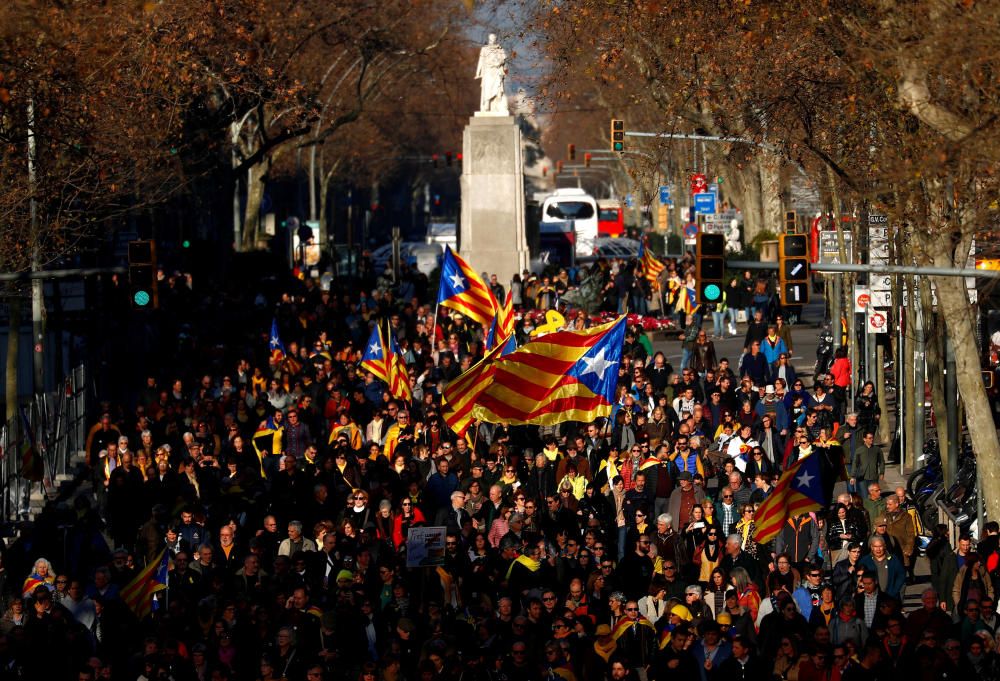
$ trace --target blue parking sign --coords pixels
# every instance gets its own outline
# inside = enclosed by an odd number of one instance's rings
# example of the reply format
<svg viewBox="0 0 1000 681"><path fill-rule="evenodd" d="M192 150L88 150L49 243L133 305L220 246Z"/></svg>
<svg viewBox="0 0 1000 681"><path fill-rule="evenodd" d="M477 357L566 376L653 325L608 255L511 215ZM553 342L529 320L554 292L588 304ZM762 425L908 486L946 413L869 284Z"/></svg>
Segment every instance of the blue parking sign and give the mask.
<svg viewBox="0 0 1000 681"><path fill-rule="evenodd" d="M695 213L705 215L711 215L716 213L716 204L717 194L712 192L705 192L694 194L694 201Z"/></svg>
<svg viewBox="0 0 1000 681"><path fill-rule="evenodd" d="M665 205L669 206L673 205L671 194L671 190L670 186L659 186L659 201L661 205Z"/></svg>

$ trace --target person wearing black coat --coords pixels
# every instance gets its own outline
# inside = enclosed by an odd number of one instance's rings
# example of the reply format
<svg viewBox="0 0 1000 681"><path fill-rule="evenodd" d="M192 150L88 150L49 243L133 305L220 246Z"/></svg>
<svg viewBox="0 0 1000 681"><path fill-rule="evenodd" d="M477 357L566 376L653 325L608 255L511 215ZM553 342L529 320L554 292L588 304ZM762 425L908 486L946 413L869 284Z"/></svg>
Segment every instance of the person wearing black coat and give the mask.
<svg viewBox="0 0 1000 681"><path fill-rule="evenodd" d="M752 645L741 636L737 635L732 640L732 655L720 664L719 677L731 681L766 681L771 677L766 662L752 653Z"/></svg>

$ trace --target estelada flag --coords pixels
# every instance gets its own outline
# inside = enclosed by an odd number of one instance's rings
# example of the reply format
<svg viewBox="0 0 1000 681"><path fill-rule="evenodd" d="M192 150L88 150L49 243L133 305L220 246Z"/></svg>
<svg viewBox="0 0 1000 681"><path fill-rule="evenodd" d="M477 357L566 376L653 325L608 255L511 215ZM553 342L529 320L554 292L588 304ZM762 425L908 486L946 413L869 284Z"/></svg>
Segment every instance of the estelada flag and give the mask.
<svg viewBox="0 0 1000 681"><path fill-rule="evenodd" d="M408 370L400 349L389 327L387 327L388 350L385 354L389 389L391 395L408 403L412 401L412 392L409 380Z"/></svg>
<svg viewBox="0 0 1000 681"><path fill-rule="evenodd" d="M755 541L764 544L777 536L788 519L798 515L819 510L827 505L829 500L824 498L820 469L819 455L812 453L793 463L782 475L769 496L759 507L755 516L756 532Z"/></svg>
<svg viewBox="0 0 1000 681"><path fill-rule="evenodd" d="M270 362L276 364L282 361L286 355L286 349L280 338L278 324L276 318L273 318L269 338Z"/></svg>
<svg viewBox="0 0 1000 681"><path fill-rule="evenodd" d="M121 599L136 615L141 621L152 612L152 598L155 593L167 588L169 556L165 547L156 559L152 561L129 582L120 592Z"/></svg>
<svg viewBox="0 0 1000 681"><path fill-rule="evenodd" d="M589 422L611 414L621 358L626 324L623 316L616 320L584 331L558 331L530 341L512 353L495 361L492 381L478 397L473 412L474 418L493 423L552 425L568 421Z"/></svg>
<svg viewBox="0 0 1000 681"><path fill-rule="evenodd" d="M373 374L376 378L388 384L389 380L389 376L388 365L386 359L386 350L382 331L380 326L377 323L374 327L370 336L360 363L362 369L366 370Z"/></svg>
<svg viewBox="0 0 1000 681"><path fill-rule="evenodd" d="M650 253L643 242L640 242L639 253L640 265L642 276L655 288L658 283L658 278L660 274L667 266Z"/></svg>
<svg viewBox="0 0 1000 681"><path fill-rule="evenodd" d="M484 326L489 326L496 314L499 306L491 290L477 273L459 256L451 251L450 247L447 247L442 261L438 298L437 302L441 306L452 309L470 318Z"/></svg>
<svg viewBox="0 0 1000 681"><path fill-rule="evenodd" d="M634 625L643 626L647 627L655 632L655 627L648 619L641 615L640 614L637 620L632 620L624 617L619 620L612 634L613 639L616 641Z"/></svg>
<svg viewBox="0 0 1000 681"><path fill-rule="evenodd" d="M517 348L513 340L515 322L512 299L512 292L508 291L504 304L499 307L489 329L486 340L486 350L492 349L497 343L503 342L506 338L510 352Z"/></svg>

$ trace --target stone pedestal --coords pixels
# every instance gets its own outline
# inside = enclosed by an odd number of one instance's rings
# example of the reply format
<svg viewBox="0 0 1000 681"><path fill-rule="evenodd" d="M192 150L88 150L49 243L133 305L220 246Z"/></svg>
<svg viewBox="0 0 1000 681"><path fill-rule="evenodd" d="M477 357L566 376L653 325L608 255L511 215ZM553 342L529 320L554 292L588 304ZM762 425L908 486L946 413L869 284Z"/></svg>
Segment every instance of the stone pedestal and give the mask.
<svg viewBox="0 0 1000 681"><path fill-rule="evenodd" d="M495 274L506 291L513 275L529 268L529 254L525 231L525 206L521 132L513 116L479 113L470 119L463 136L463 171L461 179L462 203L460 243L460 253L478 273Z"/></svg>

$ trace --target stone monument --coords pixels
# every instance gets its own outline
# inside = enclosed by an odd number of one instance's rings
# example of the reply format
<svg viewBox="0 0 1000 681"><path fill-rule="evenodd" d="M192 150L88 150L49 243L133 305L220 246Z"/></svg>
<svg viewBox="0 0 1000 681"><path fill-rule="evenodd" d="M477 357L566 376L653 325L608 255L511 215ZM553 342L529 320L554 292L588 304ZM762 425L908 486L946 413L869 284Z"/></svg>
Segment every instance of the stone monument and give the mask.
<svg viewBox="0 0 1000 681"><path fill-rule="evenodd" d="M507 69L507 54L491 33L487 44L481 48L476 76L481 82L480 110L470 119L463 136L463 170L461 180L462 201L460 253L478 273L497 274L499 282L507 289L512 276L528 268L529 254L525 232L525 203L521 132L514 117L510 115L504 85Z"/></svg>

